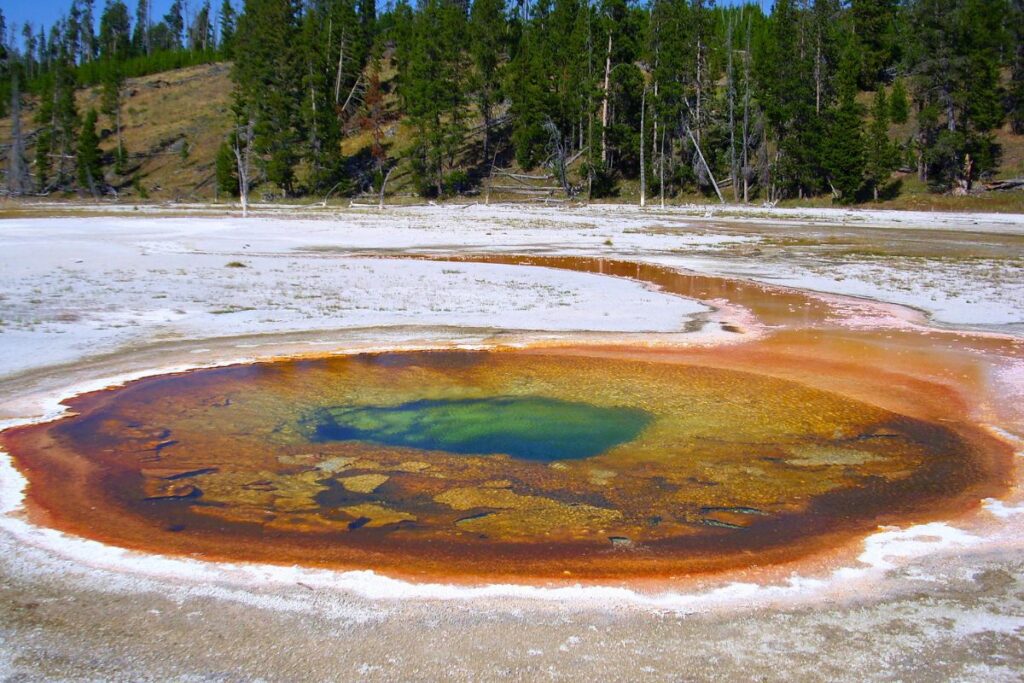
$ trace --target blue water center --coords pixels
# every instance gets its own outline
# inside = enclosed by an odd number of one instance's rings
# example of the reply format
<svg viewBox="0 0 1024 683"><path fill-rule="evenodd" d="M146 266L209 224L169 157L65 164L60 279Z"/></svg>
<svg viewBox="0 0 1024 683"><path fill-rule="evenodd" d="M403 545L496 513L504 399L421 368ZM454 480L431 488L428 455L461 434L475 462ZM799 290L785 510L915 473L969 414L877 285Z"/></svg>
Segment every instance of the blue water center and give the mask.
<svg viewBox="0 0 1024 683"><path fill-rule="evenodd" d="M598 406L543 397L527 396L452 400L420 400L393 406L350 406L318 409L312 417L312 440L320 442L357 440L386 445L473 455L505 454L525 460L548 461L579 459L595 456L617 445L633 440L652 420L651 414L639 409Z"/></svg>

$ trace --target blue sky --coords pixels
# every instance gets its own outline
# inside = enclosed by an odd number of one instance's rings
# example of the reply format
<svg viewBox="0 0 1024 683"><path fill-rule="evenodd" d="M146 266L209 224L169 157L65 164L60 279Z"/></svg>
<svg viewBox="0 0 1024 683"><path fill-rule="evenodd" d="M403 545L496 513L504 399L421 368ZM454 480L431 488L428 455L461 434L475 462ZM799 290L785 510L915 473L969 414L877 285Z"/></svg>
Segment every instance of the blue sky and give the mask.
<svg viewBox="0 0 1024 683"><path fill-rule="evenodd" d="M3 0L2 8L8 27L16 27L18 40L20 44L21 28L26 21L31 22L37 31L40 23L48 27L66 13L72 0ZM173 0L152 0L153 5L151 14L155 22L166 13ZM96 24L107 0L95 0ZM189 6L193 11L201 5L202 0L187 0ZM723 5L739 4L746 0L719 0L718 4ZM137 0L125 0L133 17ZM222 0L210 0L215 10L220 6ZM762 6L770 8L771 0L760 0ZM231 0L236 7L241 7L243 0ZM378 7L387 3L378 0ZM759 0L749 0L755 3Z"/></svg>

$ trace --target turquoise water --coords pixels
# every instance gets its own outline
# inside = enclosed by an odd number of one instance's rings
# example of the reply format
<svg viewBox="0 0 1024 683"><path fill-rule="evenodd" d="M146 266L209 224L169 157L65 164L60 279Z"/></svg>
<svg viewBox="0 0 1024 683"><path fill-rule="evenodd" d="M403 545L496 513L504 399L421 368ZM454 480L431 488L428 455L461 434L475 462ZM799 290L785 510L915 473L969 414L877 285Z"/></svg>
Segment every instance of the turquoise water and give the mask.
<svg viewBox="0 0 1024 683"><path fill-rule="evenodd" d="M617 445L633 440L651 421L651 416L641 409L611 408L541 397L497 397L482 399L445 400L421 400L393 406L339 407L320 409L312 417L312 440L320 442L357 440L381 444L471 455L505 454L525 460L548 461L579 459L595 456Z"/></svg>

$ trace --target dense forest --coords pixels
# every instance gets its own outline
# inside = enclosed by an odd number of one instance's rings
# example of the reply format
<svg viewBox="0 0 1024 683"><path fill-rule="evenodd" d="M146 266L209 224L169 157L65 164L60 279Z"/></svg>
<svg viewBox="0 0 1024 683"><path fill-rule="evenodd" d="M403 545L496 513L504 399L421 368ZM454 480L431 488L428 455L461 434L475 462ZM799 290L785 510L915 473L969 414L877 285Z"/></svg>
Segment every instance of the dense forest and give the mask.
<svg viewBox="0 0 1024 683"><path fill-rule="evenodd" d="M1024 0L777 0L767 16L758 5L716 6L712 0L652 0L645 4L616 0L474 0L422 0L414 7L405 0L379 11L373 0L247 0L238 12L228 0L213 8L208 0L193 11L177 0L164 17L154 20L147 0L131 9L120 0L109 0L97 19L93 0L74 0L66 17L48 29L6 26L0 13L0 114L12 116L11 141L5 141L5 188L10 195L73 191L101 196L111 176L125 173L126 152L120 133L125 78L214 60L232 62L234 123L215 160L221 191L248 196L250 187L271 187L283 197L379 191L399 165L420 195L438 197L481 192L497 167L527 178L549 178L570 198L614 197L628 183L645 199L699 192L730 202L829 196L838 203L876 200L899 190L893 172L913 173L936 192L968 193L998 166L1001 150L994 132L1004 125L1024 134ZM100 87L100 110L78 111L73 92L85 86ZM27 97L38 98L32 131L23 131L18 111ZM101 117L117 135L113 153L102 153L97 127ZM356 133L369 136L365 151L343 155L342 139ZM399 123L409 135L393 135Z"/></svg>

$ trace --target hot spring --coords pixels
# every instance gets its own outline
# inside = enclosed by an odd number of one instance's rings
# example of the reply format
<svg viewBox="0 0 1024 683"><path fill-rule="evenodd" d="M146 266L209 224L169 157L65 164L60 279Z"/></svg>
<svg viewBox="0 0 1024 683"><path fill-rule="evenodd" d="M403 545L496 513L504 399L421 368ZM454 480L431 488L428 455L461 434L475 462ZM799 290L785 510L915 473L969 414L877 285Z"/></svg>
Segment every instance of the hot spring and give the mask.
<svg viewBox="0 0 1024 683"><path fill-rule="evenodd" d="M31 481L30 497L50 522L87 536L135 548L208 557L379 569L414 575L581 577L660 576L783 561L893 520L926 516L992 489L1000 473L986 441L969 429L909 416L800 382L754 372L703 365L692 358L625 349L601 353L582 347L523 350L391 352L255 363L155 377L74 399L72 417L7 433L4 440Z"/></svg>

